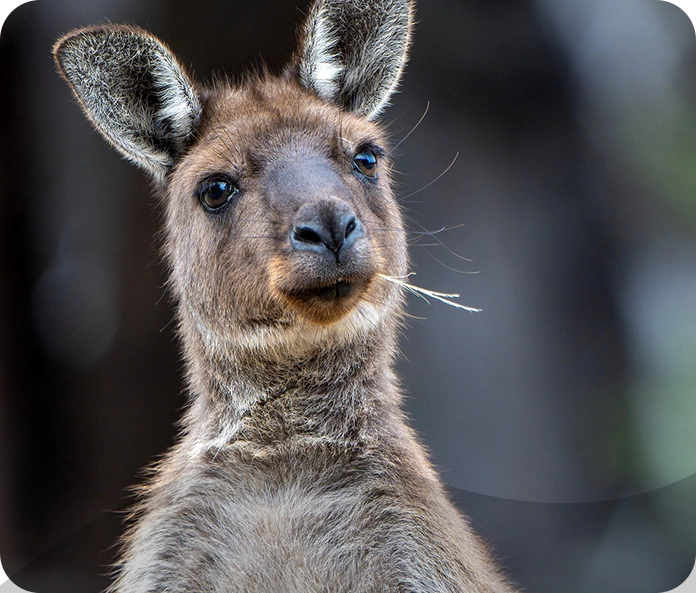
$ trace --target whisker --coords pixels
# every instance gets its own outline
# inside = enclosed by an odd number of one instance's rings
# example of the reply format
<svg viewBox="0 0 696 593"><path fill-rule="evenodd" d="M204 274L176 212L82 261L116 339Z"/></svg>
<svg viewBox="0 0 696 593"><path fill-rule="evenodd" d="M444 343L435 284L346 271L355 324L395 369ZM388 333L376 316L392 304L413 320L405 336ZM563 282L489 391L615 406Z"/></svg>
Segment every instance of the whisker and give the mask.
<svg viewBox="0 0 696 593"><path fill-rule="evenodd" d="M446 169L439 175L433 180L426 185L406 196L399 198L398 201L403 201L417 194L431 186L435 183L441 178L452 168L456 161L460 153L458 151L454 157L452 161Z"/></svg>
<svg viewBox="0 0 696 593"><path fill-rule="evenodd" d="M387 156L391 155L405 140L409 138L412 133L417 129L422 122L426 116L429 110L430 106L430 101L427 101L426 107L424 112L416 124L412 128L395 146L391 148L387 154Z"/></svg>
<svg viewBox="0 0 696 593"><path fill-rule="evenodd" d="M449 227L443 227L435 231L430 231L426 230L422 231L418 231L409 229L403 229L396 226L392 227L388 226L376 226L376 223L372 223L369 221L362 221L362 224L372 232L404 232L412 235L416 235L420 238L427 236L432 237L443 232L454 230L466 226L466 223L463 223ZM417 224L411 217L407 217L410 222ZM444 246L438 238L438 243L433 245L434 246L439 245ZM468 258L463 258L469 261Z"/></svg>
<svg viewBox="0 0 696 593"><path fill-rule="evenodd" d="M379 226L381 227L375 226L371 226L369 222L362 222L363 226L367 227L371 232L377 232L392 233L401 232L401 230L397 227Z"/></svg>
<svg viewBox="0 0 696 593"><path fill-rule="evenodd" d="M423 235L429 236L433 238L437 241L438 245L442 247L452 255L463 261L472 262L472 260L457 253L447 246L442 240L435 236L439 231L436 233L432 233L411 217L405 215L408 221L423 229ZM463 223L450 228L453 229L458 228L465 225ZM467 273L460 270L456 270L453 268L448 268L461 273ZM421 233L418 231L409 231L415 233ZM444 263L443 266L448 267ZM438 259L434 258L440 263Z"/></svg>
<svg viewBox="0 0 696 593"><path fill-rule="evenodd" d="M466 223L462 223L449 227L443 227L436 231L409 231L414 234L427 235L432 236L447 231L453 230L464 227Z"/></svg>
<svg viewBox="0 0 696 593"><path fill-rule="evenodd" d="M261 219L257 219L242 217L235 219L240 222L248 222L256 224L280 225L281 223L278 221L265 220Z"/></svg>
<svg viewBox="0 0 696 593"><path fill-rule="evenodd" d="M463 261L472 262L474 261L470 258L468 258L459 254L454 251L440 240L436 237L434 238L437 239L437 246L443 247L445 250L455 257Z"/></svg>
<svg viewBox="0 0 696 593"><path fill-rule="evenodd" d="M429 252L425 245L423 251L436 262L444 267L449 270L460 274L467 275L475 275L479 273L478 271L467 271L458 269L450 266L446 264ZM465 258L453 252L451 252L455 255L466 261L473 261L473 260ZM440 246L445 247L447 250L448 248L441 243L440 242Z"/></svg>

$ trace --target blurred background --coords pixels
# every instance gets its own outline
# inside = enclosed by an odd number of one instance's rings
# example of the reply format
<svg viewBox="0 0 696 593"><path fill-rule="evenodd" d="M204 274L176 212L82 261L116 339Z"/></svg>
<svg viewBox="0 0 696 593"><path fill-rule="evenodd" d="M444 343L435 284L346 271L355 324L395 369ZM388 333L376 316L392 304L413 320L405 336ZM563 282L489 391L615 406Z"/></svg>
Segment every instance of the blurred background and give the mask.
<svg viewBox="0 0 696 593"><path fill-rule="evenodd" d="M513 579L529 591L541 593L657 593L677 587L691 571L696 553L696 39L690 19L675 5L652 0L420 0L412 58L401 87L384 119L396 143L412 132L397 150L398 189L411 231L414 285L462 295L462 303L484 310L476 315L412 298L398 367L407 393L406 408L458 504L487 539ZM100 22L136 23L163 38L200 80L222 71L235 75L264 63L277 72L295 49L295 31L307 9L307 0L38 0L20 6L5 22L0 39L0 554L5 571L21 587L36 592L96 592L104 588L130 486L140 480L139 470L168 448L184 400L177 347L156 238L160 218L146 177L116 154L87 123L53 66L50 47L57 37L75 27Z"/></svg>

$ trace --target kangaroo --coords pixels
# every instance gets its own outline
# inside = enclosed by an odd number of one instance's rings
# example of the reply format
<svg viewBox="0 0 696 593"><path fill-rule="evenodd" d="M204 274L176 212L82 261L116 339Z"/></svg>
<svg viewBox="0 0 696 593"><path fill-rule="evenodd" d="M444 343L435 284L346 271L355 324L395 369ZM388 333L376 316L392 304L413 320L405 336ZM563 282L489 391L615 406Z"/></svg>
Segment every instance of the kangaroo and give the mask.
<svg viewBox="0 0 696 593"><path fill-rule="evenodd" d="M386 280L405 276L409 268L403 219L390 185L390 154L385 134L376 121L394 92L406 62L414 18L413 4L406 0L317 0L309 11L294 58L280 75L255 74L238 84L220 81L205 87L194 82L164 43L135 26L107 25L78 29L59 39L53 49L57 65L89 119L110 144L152 176L165 213L165 257L170 269L169 288L175 300L190 398L177 443L155 467L128 524L110 592L115 593L450 592L509 593L514 592L479 539L453 505L400 409L401 391L392 367L404 308L402 287Z"/></svg>

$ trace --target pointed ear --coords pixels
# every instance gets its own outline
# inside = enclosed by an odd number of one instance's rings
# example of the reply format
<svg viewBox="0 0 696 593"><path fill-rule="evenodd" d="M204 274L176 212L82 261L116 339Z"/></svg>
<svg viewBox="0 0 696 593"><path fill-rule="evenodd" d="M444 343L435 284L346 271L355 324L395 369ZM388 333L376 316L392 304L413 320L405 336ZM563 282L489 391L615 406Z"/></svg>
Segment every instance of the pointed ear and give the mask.
<svg viewBox="0 0 696 593"><path fill-rule="evenodd" d="M348 110L370 119L376 118L388 103L389 98L395 90L407 59L414 14L413 2L409 0L317 0L313 6L304 27L299 50L299 72L300 82L325 100L342 106Z"/></svg>
<svg viewBox="0 0 696 593"><path fill-rule="evenodd" d="M167 47L152 35L136 27L113 25L77 29L57 41L54 47L54 56L60 72L70 85L87 116L108 141L130 160L147 170L160 182L191 140L201 114L201 105L198 95L183 69Z"/></svg>

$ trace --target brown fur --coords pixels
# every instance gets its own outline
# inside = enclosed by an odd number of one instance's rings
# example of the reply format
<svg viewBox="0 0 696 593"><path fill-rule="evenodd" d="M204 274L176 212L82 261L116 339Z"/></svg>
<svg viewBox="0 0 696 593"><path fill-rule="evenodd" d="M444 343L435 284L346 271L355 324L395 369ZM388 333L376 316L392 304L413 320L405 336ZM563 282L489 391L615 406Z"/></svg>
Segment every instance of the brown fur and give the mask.
<svg viewBox="0 0 696 593"><path fill-rule="evenodd" d="M400 288L378 275L402 276L409 270L402 218L391 189L387 140L372 118L386 101L401 73L410 35L411 5L406 1L346 3L318 2L312 10L297 59L282 77L251 77L241 86L196 87L161 42L136 27L100 26L73 32L56 44L57 64L95 125L121 152L148 170L158 180L166 217L166 248L191 396L178 443L153 472L131 521L112 591L116 593L235 592L511 592L480 542L446 497L441 484L400 411L400 390L392 368L403 303ZM225 180L235 184L234 198L217 212L208 211L201 201L212 181ZM376 157L376 179L360 173L353 161L366 151ZM342 22L370 51L347 50L350 35L341 38ZM120 62L104 75L95 64L104 52ZM350 22L357 9L369 16ZM322 70L321 60L329 56L331 68ZM341 63L350 74L334 75Z"/></svg>

